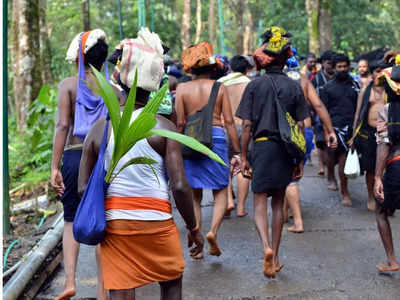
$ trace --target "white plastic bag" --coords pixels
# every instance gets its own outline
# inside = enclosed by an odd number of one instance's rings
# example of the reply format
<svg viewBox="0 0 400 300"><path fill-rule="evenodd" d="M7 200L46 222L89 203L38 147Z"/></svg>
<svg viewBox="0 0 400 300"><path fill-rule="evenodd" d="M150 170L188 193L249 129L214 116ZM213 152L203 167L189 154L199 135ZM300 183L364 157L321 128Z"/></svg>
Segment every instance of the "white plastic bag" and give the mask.
<svg viewBox="0 0 400 300"><path fill-rule="evenodd" d="M360 174L360 167L358 154L356 150L349 150L346 160L344 169L344 173L347 178L353 179L357 178Z"/></svg>

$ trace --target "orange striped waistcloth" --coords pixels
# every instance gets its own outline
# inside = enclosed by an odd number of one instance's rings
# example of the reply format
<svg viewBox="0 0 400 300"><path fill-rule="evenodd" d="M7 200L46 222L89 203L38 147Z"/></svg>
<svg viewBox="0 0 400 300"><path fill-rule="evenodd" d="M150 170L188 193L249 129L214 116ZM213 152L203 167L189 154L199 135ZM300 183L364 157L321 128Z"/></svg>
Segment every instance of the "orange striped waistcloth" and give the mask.
<svg viewBox="0 0 400 300"><path fill-rule="evenodd" d="M105 289L110 290L133 289L154 282L164 282L179 278L182 276L184 269L184 259L178 230L172 218L165 221L112 220L107 222L106 233L106 237L100 245L100 256L103 272Z"/></svg>
<svg viewBox="0 0 400 300"><path fill-rule="evenodd" d="M149 197L108 197L105 202L105 210L119 209L124 210L155 210L167 213L172 213L170 201L166 200L157 198Z"/></svg>

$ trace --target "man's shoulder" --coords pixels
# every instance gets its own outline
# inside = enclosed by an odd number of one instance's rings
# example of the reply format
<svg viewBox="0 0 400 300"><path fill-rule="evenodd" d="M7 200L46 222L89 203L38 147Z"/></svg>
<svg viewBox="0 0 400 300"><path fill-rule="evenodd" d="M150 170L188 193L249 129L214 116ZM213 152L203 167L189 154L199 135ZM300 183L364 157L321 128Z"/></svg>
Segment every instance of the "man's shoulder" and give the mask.
<svg viewBox="0 0 400 300"><path fill-rule="evenodd" d="M76 89L77 85L77 76L72 76L74 77L68 77L63 79L59 84L59 89L67 90L71 90Z"/></svg>

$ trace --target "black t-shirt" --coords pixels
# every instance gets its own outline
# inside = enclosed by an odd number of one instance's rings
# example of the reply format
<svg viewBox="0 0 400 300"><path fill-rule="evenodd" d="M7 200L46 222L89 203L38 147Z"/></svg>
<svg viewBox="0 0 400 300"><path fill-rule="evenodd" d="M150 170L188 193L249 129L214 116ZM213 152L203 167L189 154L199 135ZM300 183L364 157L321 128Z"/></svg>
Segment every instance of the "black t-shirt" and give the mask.
<svg viewBox="0 0 400 300"><path fill-rule="evenodd" d="M286 76L280 68L274 67L266 70L266 74L249 82L243 94L242 99L236 112L236 116L244 120L250 120L252 123L252 134L253 138L265 136L269 137L274 136L279 136L279 130L277 116L276 103L274 97L276 97L272 84L271 77L274 81L278 95L278 100L290 115L297 121L302 121L309 116L308 108L300 84Z"/></svg>
<svg viewBox="0 0 400 300"><path fill-rule="evenodd" d="M353 125L354 117L357 105L357 100L359 91L359 87L357 83L350 77L345 81L340 81L336 78L330 81L325 85L323 87L320 92L320 97L327 109L332 121L334 127L342 128L348 125L351 127Z"/></svg>
<svg viewBox="0 0 400 300"><path fill-rule="evenodd" d="M331 80L331 79L324 74L323 70L319 70L321 71L318 71L312 80L312 83L317 92L318 95L320 95L320 91L323 86L328 82Z"/></svg>

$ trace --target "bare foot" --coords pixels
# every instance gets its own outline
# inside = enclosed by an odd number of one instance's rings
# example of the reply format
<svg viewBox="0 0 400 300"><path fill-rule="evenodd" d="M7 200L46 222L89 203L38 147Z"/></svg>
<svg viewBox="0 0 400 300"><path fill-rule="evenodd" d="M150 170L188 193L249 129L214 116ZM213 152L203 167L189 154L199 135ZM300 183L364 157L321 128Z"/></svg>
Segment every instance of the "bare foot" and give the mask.
<svg viewBox="0 0 400 300"><path fill-rule="evenodd" d="M289 227L288 226L287 231L295 233L302 233L304 232L304 228L302 226L298 226L294 225Z"/></svg>
<svg viewBox="0 0 400 300"><path fill-rule="evenodd" d="M244 211L237 211L237 217L244 217L248 215L248 212L247 212L243 210Z"/></svg>
<svg viewBox="0 0 400 300"><path fill-rule="evenodd" d="M233 209L234 210L235 208L234 203L233 205L229 205L229 203L225 213L225 216L230 216Z"/></svg>
<svg viewBox="0 0 400 300"><path fill-rule="evenodd" d="M75 296L76 292L75 288L73 287L69 288L65 288L65 290L56 297L55 300L58 300L69 299L74 296Z"/></svg>
<svg viewBox="0 0 400 300"><path fill-rule="evenodd" d="M328 182L328 189L333 191L337 191L338 189L337 183L335 182Z"/></svg>
<svg viewBox="0 0 400 300"><path fill-rule="evenodd" d="M280 271L284 266L284 265L278 262L275 266L275 269L276 273L280 272Z"/></svg>
<svg viewBox="0 0 400 300"><path fill-rule="evenodd" d="M194 259L203 259L204 257L204 252L202 251L196 255L190 256Z"/></svg>
<svg viewBox="0 0 400 300"><path fill-rule="evenodd" d="M207 233L206 237L210 246L209 253L210 255L219 256L222 254L222 253L218 245L216 240L216 236L212 232L208 232L210 233Z"/></svg>
<svg viewBox="0 0 400 300"><path fill-rule="evenodd" d="M325 171L322 169L320 169L317 174L320 176L324 176L325 175Z"/></svg>
<svg viewBox="0 0 400 300"><path fill-rule="evenodd" d="M376 201L375 203L374 199L372 199L368 201L368 205L367 206L369 211L375 211L376 209Z"/></svg>
<svg viewBox="0 0 400 300"><path fill-rule="evenodd" d="M389 263L385 265L381 264L377 266L376 267L379 272L384 272L395 271L399 271L400 269L400 265L396 262L394 263Z"/></svg>
<svg viewBox="0 0 400 300"><path fill-rule="evenodd" d="M264 272L263 270L264 276L265 276L269 278L275 278L276 272L276 267L274 263L274 253L272 249L269 249L265 251L264 258Z"/></svg>
<svg viewBox="0 0 400 300"><path fill-rule="evenodd" d="M352 206L352 202L349 196L350 195L343 195L342 193L342 205L345 206Z"/></svg>

